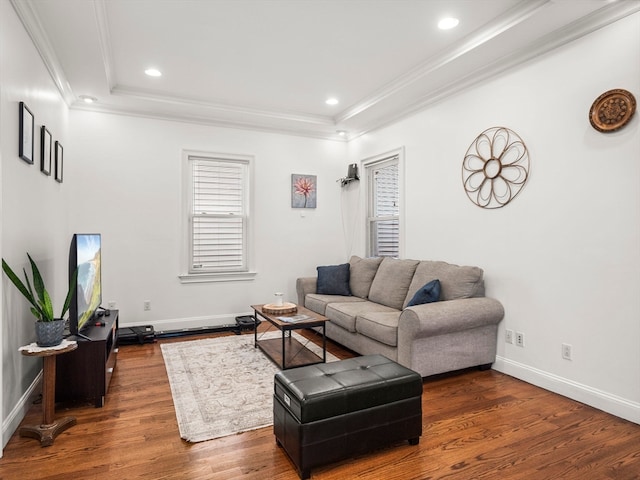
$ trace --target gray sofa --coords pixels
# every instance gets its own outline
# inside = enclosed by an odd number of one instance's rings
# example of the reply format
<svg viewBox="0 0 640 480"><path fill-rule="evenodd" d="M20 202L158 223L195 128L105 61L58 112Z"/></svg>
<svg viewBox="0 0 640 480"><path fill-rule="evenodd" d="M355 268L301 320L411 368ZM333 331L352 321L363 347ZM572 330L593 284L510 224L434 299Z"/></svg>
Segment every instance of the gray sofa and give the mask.
<svg viewBox="0 0 640 480"><path fill-rule="evenodd" d="M403 260L390 258L361 258L353 255L346 266L348 291L341 291L341 295L317 293L318 277L297 278L296 285L299 304L330 319L326 326L327 337L362 355L381 354L425 376L476 366L488 368L495 361L498 325L505 313L500 301L484 296L483 270L477 267L460 266L438 261ZM439 301L408 306L416 293L437 280L440 288ZM318 267L322 283L321 292L327 292L325 279L327 274Z"/></svg>

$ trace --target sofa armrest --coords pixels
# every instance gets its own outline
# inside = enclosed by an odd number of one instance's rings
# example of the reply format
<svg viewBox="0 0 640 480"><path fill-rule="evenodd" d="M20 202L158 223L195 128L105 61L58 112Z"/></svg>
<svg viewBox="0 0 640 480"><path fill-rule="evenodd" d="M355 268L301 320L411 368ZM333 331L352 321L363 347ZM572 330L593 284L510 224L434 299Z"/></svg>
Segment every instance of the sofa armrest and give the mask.
<svg viewBox="0 0 640 480"><path fill-rule="evenodd" d="M504 318L504 308L498 300L487 297L476 297L429 303L405 308L401 314L398 325L398 344L418 338L430 337L499 323Z"/></svg>
<svg viewBox="0 0 640 480"><path fill-rule="evenodd" d="M317 277L302 277L296 279L296 289L298 300L298 305L303 306L305 305L305 298L308 293L315 293L317 285Z"/></svg>

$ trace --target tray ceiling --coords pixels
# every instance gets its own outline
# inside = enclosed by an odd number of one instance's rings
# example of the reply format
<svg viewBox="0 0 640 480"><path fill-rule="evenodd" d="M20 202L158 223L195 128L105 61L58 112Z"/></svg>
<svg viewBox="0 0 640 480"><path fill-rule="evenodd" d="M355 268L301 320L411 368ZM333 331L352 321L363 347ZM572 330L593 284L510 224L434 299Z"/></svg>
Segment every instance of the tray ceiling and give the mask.
<svg viewBox="0 0 640 480"><path fill-rule="evenodd" d="M51 1L11 0L69 107L76 108L335 139L350 139L397 120L457 92L640 10L638 0L305 0L61 0ZM459 27L444 32L435 26L444 15L459 18ZM152 78L143 73L152 66L162 71L162 77ZM79 96L94 96L98 101L88 106ZM338 105L326 105L328 97L338 98ZM348 132L339 138L338 130Z"/></svg>

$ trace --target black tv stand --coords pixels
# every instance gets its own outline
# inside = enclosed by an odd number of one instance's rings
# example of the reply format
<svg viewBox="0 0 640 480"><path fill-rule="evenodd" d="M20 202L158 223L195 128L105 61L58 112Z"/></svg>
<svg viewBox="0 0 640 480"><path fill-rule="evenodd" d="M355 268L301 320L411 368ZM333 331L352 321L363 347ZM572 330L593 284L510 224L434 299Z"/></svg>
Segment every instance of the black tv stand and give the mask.
<svg viewBox="0 0 640 480"><path fill-rule="evenodd" d="M92 401L96 407L104 406L105 398L111 378L116 366L117 354L118 310L112 310L111 315L102 319L103 326L89 324L83 330L83 335L70 335L67 340L76 340L78 344L77 349L64 355L60 355L56 363L56 402L69 402Z"/></svg>

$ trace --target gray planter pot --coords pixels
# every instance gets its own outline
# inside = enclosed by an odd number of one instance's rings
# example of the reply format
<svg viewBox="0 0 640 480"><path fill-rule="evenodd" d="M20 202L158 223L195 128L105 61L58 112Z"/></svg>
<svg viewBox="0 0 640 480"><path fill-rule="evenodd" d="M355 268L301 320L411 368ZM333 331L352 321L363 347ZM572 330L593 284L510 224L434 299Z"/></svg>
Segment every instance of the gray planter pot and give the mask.
<svg viewBox="0 0 640 480"><path fill-rule="evenodd" d="M39 347L50 347L59 345L62 341L64 337L65 319L58 319L51 322L36 322L35 324L36 342Z"/></svg>

